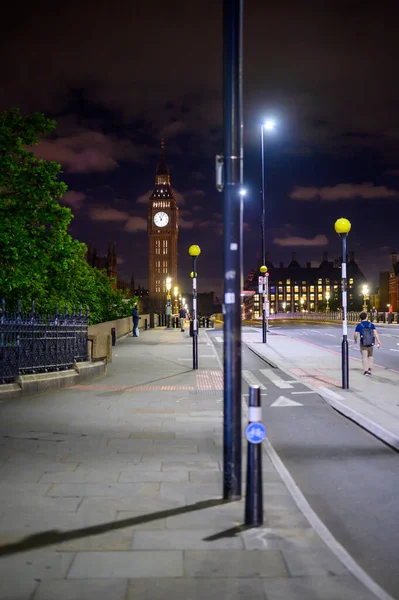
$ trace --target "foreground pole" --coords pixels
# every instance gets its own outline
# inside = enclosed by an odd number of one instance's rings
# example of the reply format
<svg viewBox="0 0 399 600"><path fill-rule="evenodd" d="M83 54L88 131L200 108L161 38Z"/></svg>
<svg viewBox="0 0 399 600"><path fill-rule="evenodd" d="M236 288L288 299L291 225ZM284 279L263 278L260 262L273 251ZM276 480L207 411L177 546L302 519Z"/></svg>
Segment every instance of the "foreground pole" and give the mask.
<svg viewBox="0 0 399 600"><path fill-rule="evenodd" d="M239 500L241 495L242 461L241 413L242 409L241 386L241 323L242 235L242 213L243 199L241 194L243 153L242 144L242 24L243 0L224 0L223 6L224 12L224 188L224 366L224 415L223 498L229 500Z"/></svg>
<svg viewBox="0 0 399 600"><path fill-rule="evenodd" d="M250 386L249 390L248 425L246 432L246 436L248 441L246 497L245 502L245 524L252 526L259 526L263 524L263 498L262 475L262 443L266 434L265 428L262 422L261 395L259 386Z"/></svg>

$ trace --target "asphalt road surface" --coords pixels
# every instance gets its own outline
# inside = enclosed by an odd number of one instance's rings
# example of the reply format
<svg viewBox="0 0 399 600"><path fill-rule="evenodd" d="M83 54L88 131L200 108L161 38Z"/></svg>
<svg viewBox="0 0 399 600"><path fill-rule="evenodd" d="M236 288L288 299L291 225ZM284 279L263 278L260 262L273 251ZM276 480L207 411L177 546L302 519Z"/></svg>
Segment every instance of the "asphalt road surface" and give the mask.
<svg viewBox="0 0 399 600"><path fill-rule="evenodd" d="M336 352L341 353L342 331L342 325L338 324L314 323L284 323L276 321L271 323L271 328L281 333L287 334ZM395 325L378 327L375 323L381 342L381 349L374 349L374 360L375 364L399 372L399 326ZM355 326L356 325L348 325L349 356L359 359L360 357L359 346L354 344L353 337Z"/></svg>
<svg viewBox="0 0 399 600"><path fill-rule="evenodd" d="M318 394L299 382L294 382L284 373L272 367L253 353L243 343L242 382L242 392L247 394L250 383L263 385L262 394L263 419L267 429L269 439L310 505L334 536L366 572L395 598L399 599L399 524L398 513L399 491L399 455L370 434L332 409ZM223 352L222 331L208 332L220 357ZM281 397L301 403L301 406L282 406ZM333 327L328 332L337 332L339 328ZM280 399L279 406L270 406ZM324 340L321 332L316 339Z"/></svg>

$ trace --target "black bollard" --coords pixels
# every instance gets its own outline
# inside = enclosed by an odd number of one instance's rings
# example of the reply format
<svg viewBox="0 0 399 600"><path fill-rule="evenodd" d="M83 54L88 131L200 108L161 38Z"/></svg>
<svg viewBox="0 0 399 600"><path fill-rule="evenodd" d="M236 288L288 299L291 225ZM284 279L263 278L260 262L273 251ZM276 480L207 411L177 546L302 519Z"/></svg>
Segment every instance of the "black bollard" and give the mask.
<svg viewBox="0 0 399 600"><path fill-rule="evenodd" d="M116 328L114 327L112 328L111 329L111 334L112 342L112 346L115 346L116 344Z"/></svg>
<svg viewBox="0 0 399 600"><path fill-rule="evenodd" d="M247 476L246 489L245 512L245 524L251 526L257 527L263 525L263 497L262 474L262 442L266 435L266 431L262 421L261 395L259 386L250 386L249 390L248 425L246 429L246 437L248 441L247 458Z"/></svg>

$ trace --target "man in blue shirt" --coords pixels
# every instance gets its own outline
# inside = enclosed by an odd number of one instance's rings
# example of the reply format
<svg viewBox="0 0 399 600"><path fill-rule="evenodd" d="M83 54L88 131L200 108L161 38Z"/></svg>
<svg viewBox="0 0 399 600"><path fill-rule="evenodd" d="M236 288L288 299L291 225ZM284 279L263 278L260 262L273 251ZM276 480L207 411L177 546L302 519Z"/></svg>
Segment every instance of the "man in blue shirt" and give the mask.
<svg viewBox="0 0 399 600"><path fill-rule="evenodd" d="M366 312L361 312L360 315L361 322L356 326L354 336L354 343L357 344L360 335L360 350L362 358L362 362L364 371L364 375L370 376L373 363L373 349L376 340L378 348L381 346L378 334L374 324L368 321L368 317Z"/></svg>

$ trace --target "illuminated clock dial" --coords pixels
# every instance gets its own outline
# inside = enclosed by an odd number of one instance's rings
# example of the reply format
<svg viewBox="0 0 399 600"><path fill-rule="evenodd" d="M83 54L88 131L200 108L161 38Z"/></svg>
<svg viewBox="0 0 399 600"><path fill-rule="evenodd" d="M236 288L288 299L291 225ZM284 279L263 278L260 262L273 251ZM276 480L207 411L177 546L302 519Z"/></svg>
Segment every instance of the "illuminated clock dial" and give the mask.
<svg viewBox="0 0 399 600"><path fill-rule="evenodd" d="M154 224L158 227L164 227L168 224L169 220L169 217L167 213L163 212L157 212L154 216Z"/></svg>

